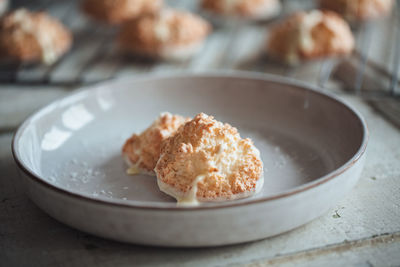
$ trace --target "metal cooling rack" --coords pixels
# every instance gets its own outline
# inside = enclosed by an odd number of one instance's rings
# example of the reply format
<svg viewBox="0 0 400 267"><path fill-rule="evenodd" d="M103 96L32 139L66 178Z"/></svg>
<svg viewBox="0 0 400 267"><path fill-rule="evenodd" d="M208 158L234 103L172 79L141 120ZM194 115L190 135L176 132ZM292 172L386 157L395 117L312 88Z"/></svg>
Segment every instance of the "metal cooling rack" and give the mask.
<svg viewBox="0 0 400 267"><path fill-rule="evenodd" d="M131 76L149 72L158 72L188 70L193 72L214 69L231 69L267 72L287 76L317 84L323 89L331 81L341 82L346 90L351 91L366 98L375 108L400 125L400 108L398 79L400 60L400 34L399 7L393 10L393 14L388 18L354 28L357 46L356 51L351 57L345 60L331 59L308 63L296 68L279 65L268 60L263 53L268 23L260 24L251 24L240 22L221 28L216 27L209 38L203 51L191 61L180 63L166 63L127 57L119 52L114 41L118 29L89 21L79 10L79 1L53 1L49 0L35 1L12 0L12 8L26 7L32 10L45 10L62 21L74 34L74 43L72 49L60 60L51 66L19 64L15 65L0 63L0 84L33 85L48 85L77 86L125 76ZM313 8L314 2L310 0L296 1L284 0L283 5L283 16L296 10ZM174 6L197 11L197 1L176 0L168 2Z"/></svg>

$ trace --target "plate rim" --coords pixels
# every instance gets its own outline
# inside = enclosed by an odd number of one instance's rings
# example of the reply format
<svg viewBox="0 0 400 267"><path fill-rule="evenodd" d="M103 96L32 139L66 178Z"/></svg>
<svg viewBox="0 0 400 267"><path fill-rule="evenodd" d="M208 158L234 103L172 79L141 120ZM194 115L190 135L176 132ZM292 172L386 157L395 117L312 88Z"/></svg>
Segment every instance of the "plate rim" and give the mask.
<svg viewBox="0 0 400 267"><path fill-rule="evenodd" d="M143 74L128 78L118 78L104 81L80 87L68 94L51 102L38 110L26 118L20 125L14 133L11 144L12 155L18 167L26 176L50 190L81 200L87 201L97 204L103 204L116 207L135 209L158 210L193 211L221 209L239 207L268 202L279 199L295 195L312 189L331 180L340 175L353 166L365 153L369 138L369 130L366 122L360 112L331 93L321 91L318 86L291 78L273 74L261 73L246 71L228 71L220 70L211 72L209 71L193 73L189 71L173 72L158 74L151 73ZM199 78L211 78L217 78L221 77L226 78L232 77L233 78L257 80L279 83L300 88L305 91L309 90L321 96L335 101L342 105L354 114L361 124L363 136L360 146L355 154L347 161L339 167L330 172L311 181L282 192L268 196L243 202L228 201L215 206L168 206L144 204L146 202L134 201L127 202L115 199L96 198L71 191L65 189L54 185L34 173L19 159L19 154L17 151L17 142L23 132L35 119L48 110L53 108L61 102L98 88L111 85L117 83L131 83L161 80L166 79Z"/></svg>

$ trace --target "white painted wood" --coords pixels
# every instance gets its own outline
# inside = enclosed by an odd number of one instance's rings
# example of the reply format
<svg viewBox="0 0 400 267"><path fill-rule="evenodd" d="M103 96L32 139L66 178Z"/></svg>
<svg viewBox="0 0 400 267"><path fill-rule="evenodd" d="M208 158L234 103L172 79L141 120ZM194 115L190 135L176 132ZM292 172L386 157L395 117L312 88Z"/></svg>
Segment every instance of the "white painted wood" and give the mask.
<svg viewBox="0 0 400 267"><path fill-rule="evenodd" d="M308 266L362 266L397 266L400 261L400 254L398 253L400 250L400 234L386 234L379 236L356 241L343 243L305 251L284 255L271 259L262 260L258 262L248 264L247 266Z"/></svg>

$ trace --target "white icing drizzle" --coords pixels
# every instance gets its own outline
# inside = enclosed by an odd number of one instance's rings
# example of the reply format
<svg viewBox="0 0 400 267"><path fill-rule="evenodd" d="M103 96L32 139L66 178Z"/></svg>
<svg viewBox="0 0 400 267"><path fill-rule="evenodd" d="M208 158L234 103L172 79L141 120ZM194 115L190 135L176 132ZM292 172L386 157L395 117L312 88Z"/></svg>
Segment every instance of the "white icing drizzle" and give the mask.
<svg viewBox="0 0 400 267"><path fill-rule="evenodd" d="M177 199L177 206L196 206L200 205L200 202L205 201L197 198L197 184L205 178L205 175L199 175L193 182L192 187L190 191L184 194L180 191L173 187L161 181L161 179L157 179L158 186L161 191ZM225 197L221 197L213 199L212 202L224 202L230 200L240 199L252 196L258 193L262 190L264 182L264 175L263 173L257 181L254 190L247 191L237 194L233 195L228 199Z"/></svg>
<svg viewBox="0 0 400 267"><path fill-rule="evenodd" d="M311 51L314 47L314 41L311 35L312 28L314 27L323 20L323 13L317 10L313 10L305 15L302 21L298 25L297 31L297 35L291 44L287 56L286 54L286 59L289 63L294 64L298 63L299 60L298 49L306 51Z"/></svg>
<svg viewBox="0 0 400 267"><path fill-rule="evenodd" d="M140 167L139 169L140 160L134 164L135 163L132 163L128 155L126 154L122 156L129 167L126 169L126 173L129 175L135 175L140 173Z"/></svg>
<svg viewBox="0 0 400 267"><path fill-rule="evenodd" d="M323 20L323 16L322 12L315 10L309 13L305 16L303 21L299 26L299 46L304 50L309 51L313 49L314 47L314 41L311 35L312 28L316 26L318 24Z"/></svg>
<svg viewBox="0 0 400 267"><path fill-rule="evenodd" d="M126 173L129 175L135 175L140 173L140 171L138 167L136 166L133 166L129 167L126 171Z"/></svg>
<svg viewBox="0 0 400 267"><path fill-rule="evenodd" d="M154 28L154 32L157 39L161 41L167 41L170 35L170 31L168 27L165 23L161 22L157 22L157 23Z"/></svg>
<svg viewBox="0 0 400 267"><path fill-rule="evenodd" d="M163 10L159 16L159 18L154 27L154 33L157 39L163 42L167 41L170 37L171 33L167 23L167 21L172 15L171 11L169 10Z"/></svg>
<svg viewBox="0 0 400 267"><path fill-rule="evenodd" d="M199 175L193 180L190 191L188 191L185 195L176 198L177 200L177 206L195 206L199 205L199 202L197 198L198 184L200 182L207 176L205 175Z"/></svg>
<svg viewBox="0 0 400 267"><path fill-rule="evenodd" d="M126 174L131 175L143 174L153 176L155 176L155 173L151 171L145 170L147 169L140 168L141 159L138 160L135 164L131 162L131 161L128 155L123 155L123 157L126 163L129 167L126 170Z"/></svg>

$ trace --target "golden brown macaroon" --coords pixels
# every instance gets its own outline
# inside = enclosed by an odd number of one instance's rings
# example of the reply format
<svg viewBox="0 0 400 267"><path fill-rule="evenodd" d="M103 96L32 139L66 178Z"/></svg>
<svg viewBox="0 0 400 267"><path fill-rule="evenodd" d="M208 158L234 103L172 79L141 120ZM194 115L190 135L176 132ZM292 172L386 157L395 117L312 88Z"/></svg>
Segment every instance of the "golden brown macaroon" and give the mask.
<svg viewBox="0 0 400 267"><path fill-rule="evenodd" d="M163 6L163 0L84 0L82 7L83 11L89 16L94 19L99 21L111 24L120 24L129 20L137 17L142 15L149 14L157 13Z"/></svg>
<svg viewBox="0 0 400 267"><path fill-rule="evenodd" d="M320 7L326 9L332 10L337 12L343 15L347 20L352 21L362 21L367 20L374 19L385 16L390 12L394 4L394 0L320 0Z"/></svg>
<svg viewBox="0 0 400 267"><path fill-rule="evenodd" d="M267 47L267 51L269 55L289 64L296 64L305 59L312 59L339 55L350 54L354 47L354 39L349 26L340 16L333 12L329 11L323 11L315 10L307 12L297 12L290 16L282 22L274 26L271 30L268 40Z"/></svg>
<svg viewBox="0 0 400 267"><path fill-rule="evenodd" d="M160 156L155 169L160 190L177 199L179 204L195 204L199 201L223 201L247 197L256 193L261 189L263 182L263 166L259 152L250 139L241 139L237 129L228 124L224 124L201 112L196 117L179 128L177 132L163 143Z"/></svg>
<svg viewBox="0 0 400 267"><path fill-rule="evenodd" d="M18 61L33 62L40 61L46 64L52 64L60 57L69 50L72 40L71 34L60 22L43 12L31 12L25 9L18 9L6 15L0 19L0 57L10 60Z"/></svg>
<svg viewBox="0 0 400 267"><path fill-rule="evenodd" d="M122 49L137 55L154 58L159 58L169 60L185 60L191 57L200 51L206 38L209 33L211 28L208 22L196 15L187 12L170 9L166 9L156 15L150 15L141 17L128 22L122 26L118 40Z"/></svg>
<svg viewBox="0 0 400 267"><path fill-rule="evenodd" d="M210 12L221 15L228 16L234 16L251 19L259 20L263 20L271 18L276 16L281 12L281 7L280 0L203 0L201 4L203 9Z"/></svg>
<svg viewBox="0 0 400 267"><path fill-rule="evenodd" d="M189 119L178 115L173 115L169 113L162 113L157 120L153 122L153 124L139 135L135 134L126 141L122 149L122 153L125 160L130 167L128 170L129 174L145 173L146 174L155 175L154 170L156 164L159 158L161 146L161 143L167 138L176 132L177 129Z"/></svg>

